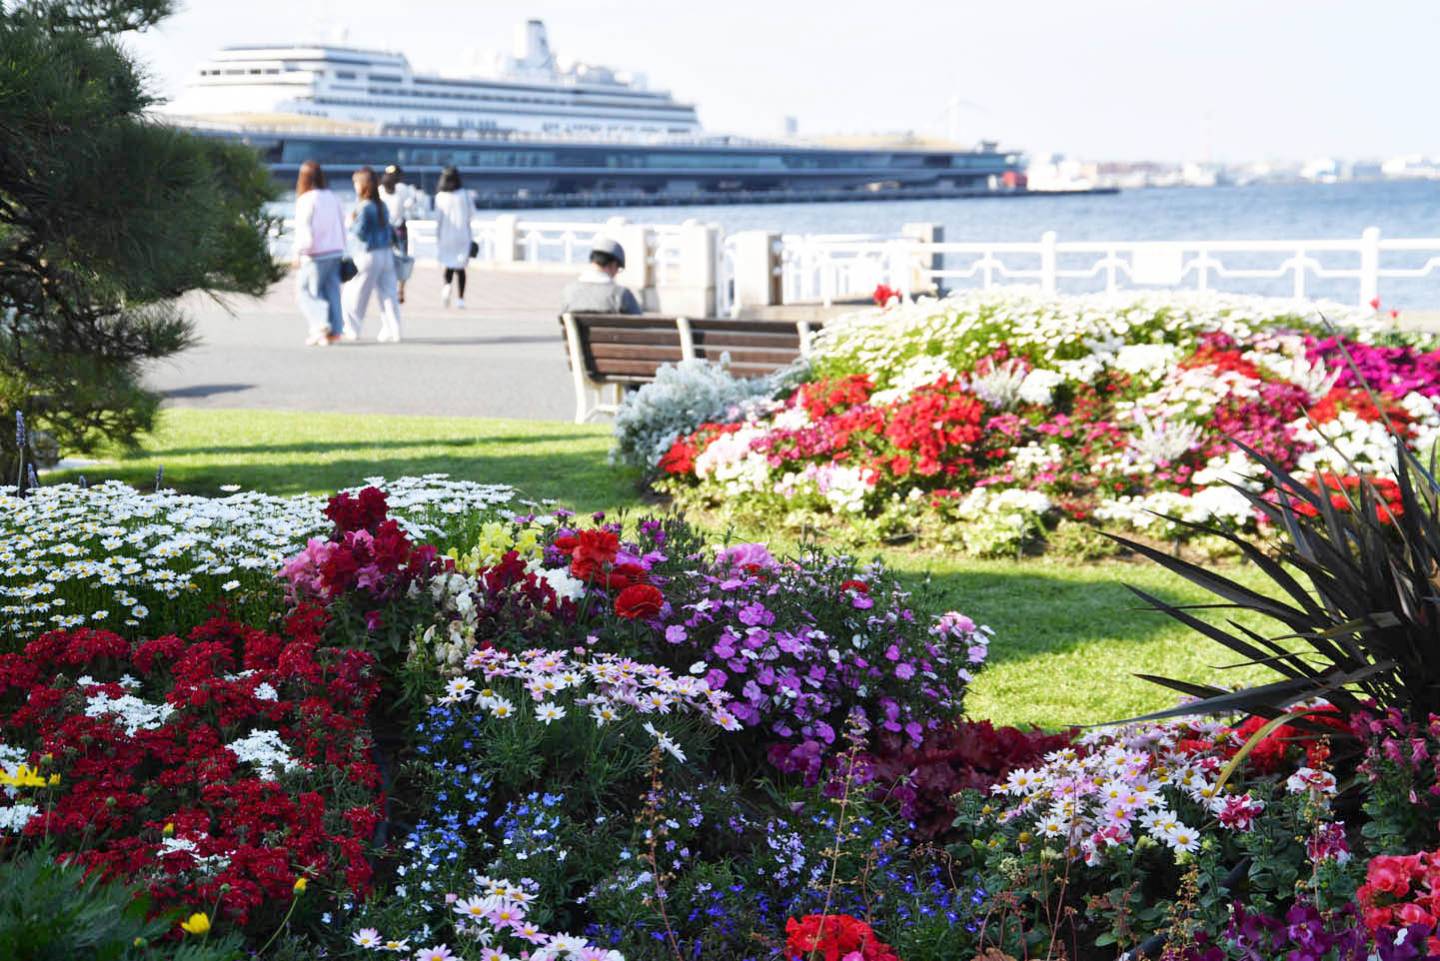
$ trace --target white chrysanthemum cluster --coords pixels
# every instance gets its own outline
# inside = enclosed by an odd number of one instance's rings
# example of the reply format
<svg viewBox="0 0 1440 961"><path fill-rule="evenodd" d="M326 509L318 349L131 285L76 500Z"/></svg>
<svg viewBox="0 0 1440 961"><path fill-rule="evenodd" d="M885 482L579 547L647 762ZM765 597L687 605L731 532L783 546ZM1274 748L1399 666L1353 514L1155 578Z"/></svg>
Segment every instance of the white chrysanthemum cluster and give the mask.
<svg viewBox="0 0 1440 961"><path fill-rule="evenodd" d="M0 488L0 632L18 636L49 628L140 626L156 603L191 596L268 584L285 559L301 549L310 537L322 536L334 526L323 515L326 499L314 496L278 497L243 491L216 498L182 494L169 489L145 494L116 481L84 488L71 484L42 486L17 497L13 488ZM512 502L515 492L509 487L451 480L441 473L390 481L376 476L366 483L385 489L392 514L413 537L424 538L444 531L449 518L492 512Z"/></svg>

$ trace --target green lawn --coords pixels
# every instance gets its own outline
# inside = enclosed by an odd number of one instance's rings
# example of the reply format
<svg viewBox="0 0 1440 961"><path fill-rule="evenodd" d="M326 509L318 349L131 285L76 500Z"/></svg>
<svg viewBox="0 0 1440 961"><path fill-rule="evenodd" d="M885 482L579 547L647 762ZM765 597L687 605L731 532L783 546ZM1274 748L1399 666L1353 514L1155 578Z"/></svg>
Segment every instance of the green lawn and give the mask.
<svg viewBox="0 0 1440 961"><path fill-rule="evenodd" d="M969 712L1002 723L1033 723L1048 727L1096 723L1131 716L1174 703L1172 693L1132 677L1136 673L1171 675L1191 680L1236 683L1259 675L1218 669L1234 659L1225 649L1145 610L1123 585L1130 583L1172 602L1204 602L1207 597L1150 563L1121 561L1092 564L1047 560L987 561L909 550L884 550L881 556L919 586L929 575L936 607L961 610L997 631L991 661L971 690ZM645 503L634 478L607 465L608 427L525 421L180 409L165 411L156 433L143 439L141 450L86 469L90 479L116 477L138 484L150 484L162 464L167 485L200 493L213 493L231 483L274 493L327 492L377 474L392 477L441 471L465 479L512 484L535 498L554 498L583 511L642 508ZM1258 587L1264 583L1250 571L1233 572Z"/></svg>
<svg viewBox="0 0 1440 961"><path fill-rule="evenodd" d="M642 499L635 478L608 465L609 426L550 422L234 410L169 409L163 412L155 433L143 439L140 452L113 452L102 465L52 475L62 478L84 473L91 479L115 477L139 485L151 484L162 466L166 485L194 493L214 494L226 483L277 494L330 492L376 475L391 477L442 472L461 479L510 484L535 498L557 498L582 511L638 506Z"/></svg>

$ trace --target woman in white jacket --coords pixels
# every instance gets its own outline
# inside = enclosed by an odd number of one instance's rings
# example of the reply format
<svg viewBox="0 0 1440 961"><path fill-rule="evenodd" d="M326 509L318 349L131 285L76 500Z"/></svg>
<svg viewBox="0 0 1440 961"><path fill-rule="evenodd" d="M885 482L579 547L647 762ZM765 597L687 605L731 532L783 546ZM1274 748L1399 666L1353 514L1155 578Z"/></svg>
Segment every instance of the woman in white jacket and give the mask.
<svg viewBox="0 0 1440 961"><path fill-rule="evenodd" d="M435 204L437 258L444 271L444 287L442 291L442 303L448 307L452 301L457 308L463 308L466 283L466 268L472 256L473 240L471 224L475 211L468 192L462 187L459 172L453 165L442 170L438 184Z"/></svg>
<svg viewBox="0 0 1440 961"><path fill-rule="evenodd" d="M296 290L297 302L308 324L307 346L326 346L340 339L343 325L340 267L346 241L342 210L338 198L327 188L323 170L315 160L307 160L300 167L296 185L294 266L296 270Z"/></svg>

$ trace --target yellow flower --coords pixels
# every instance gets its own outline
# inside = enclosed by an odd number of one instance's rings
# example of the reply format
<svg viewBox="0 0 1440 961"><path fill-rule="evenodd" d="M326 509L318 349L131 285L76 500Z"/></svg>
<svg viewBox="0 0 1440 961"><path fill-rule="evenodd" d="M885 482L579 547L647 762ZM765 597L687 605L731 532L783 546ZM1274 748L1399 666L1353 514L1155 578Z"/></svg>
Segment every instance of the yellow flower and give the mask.
<svg viewBox="0 0 1440 961"><path fill-rule="evenodd" d="M45 787L46 779L38 773L38 771L22 763L12 775L0 769L0 784L18 787Z"/></svg>
<svg viewBox="0 0 1440 961"><path fill-rule="evenodd" d="M193 935L203 935L209 932L211 927L210 920L206 914L197 912L193 914L185 921L180 924L181 928L186 932Z"/></svg>
<svg viewBox="0 0 1440 961"><path fill-rule="evenodd" d="M305 892L308 883L306 878L304 876L297 878L293 886L293 890L296 895L302 894Z"/></svg>
<svg viewBox="0 0 1440 961"><path fill-rule="evenodd" d="M61 784L61 777L58 773L50 775L48 782L49 786L55 786Z"/></svg>
<svg viewBox="0 0 1440 961"><path fill-rule="evenodd" d="M174 824L167 822L162 829L163 836L170 837L174 835L175 831Z"/></svg>

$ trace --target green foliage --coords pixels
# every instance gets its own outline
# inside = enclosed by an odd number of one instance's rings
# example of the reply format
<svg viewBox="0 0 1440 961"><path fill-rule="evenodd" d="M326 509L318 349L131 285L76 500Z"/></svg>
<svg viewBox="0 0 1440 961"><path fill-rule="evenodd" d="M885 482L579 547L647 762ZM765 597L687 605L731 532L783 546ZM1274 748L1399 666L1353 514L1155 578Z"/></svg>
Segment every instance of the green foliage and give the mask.
<svg viewBox="0 0 1440 961"><path fill-rule="evenodd" d="M1369 700L1421 724L1440 708L1440 621L1436 588L1440 574L1440 485L1401 441L1396 441L1398 509L1369 480L1342 492L1316 493L1277 464L1246 449L1266 467L1279 494L1278 503L1248 492L1246 496L1284 538L1273 555L1233 532L1187 525L1233 545L1274 583L1274 594L1260 593L1204 565L1190 563L1142 544L1120 541L1220 598L1224 608L1260 614L1283 625L1283 632L1271 638L1234 624L1229 629L1200 621L1191 611L1136 590L1149 604L1239 654L1249 664L1266 664L1283 678L1237 692L1164 677L1146 678L1196 697L1197 701L1150 717L1242 711L1272 717L1291 704L1321 696L1347 714L1364 711Z"/></svg>
<svg viewBox="0 0 1440 961"><path fill-rule="evenodd" d="M172 961L232 961L242 956L238 936L211 935L203 939L167 940L180 920L170 913L149 917L149 902L142 890L116 882L101 882L96 876L85 877L83 869L55 864L53 850L41 846L0 863L0 956L10 961L51 961L82 958L88 961L141 961L145 959L168 959Z"/></svg>
<svg viewBox="0 0 1440 961"><path fill-rule="evenodd" d="M142 363L173 354L191 344L190 324L171 301L190 290L262 293L280 274L266 247L263 205L273 194L268 175L252 151L159 125L144 114L154 103L145 89L143 72L114 39L114 31L150 27L170 10L161 0L82 0L20 4L0 18L0 244L0 411L9 419L19 409L64 448L86 450L102 439L126 444L153 422L157 399L141 382ZM9 477L17 450L7 430L0 451L0 462Z"/></svg>
<svg viewBox="0 0 1440 961"><path fill-rule="evenodd" d="M1096 561L1111 558L1121 553L1122 548L1091 525L1063 519L1046 537L1047 550L1061 557L1084 561Z"/></svg>

